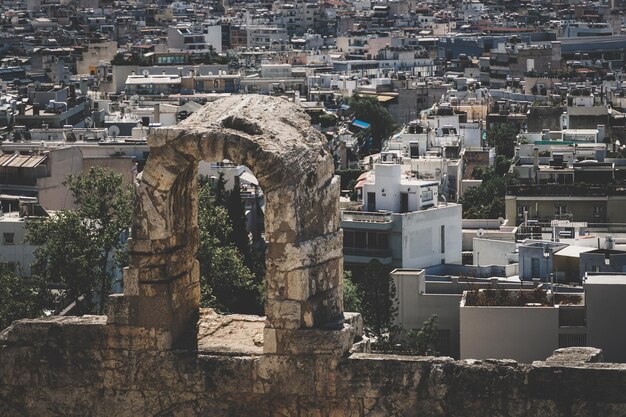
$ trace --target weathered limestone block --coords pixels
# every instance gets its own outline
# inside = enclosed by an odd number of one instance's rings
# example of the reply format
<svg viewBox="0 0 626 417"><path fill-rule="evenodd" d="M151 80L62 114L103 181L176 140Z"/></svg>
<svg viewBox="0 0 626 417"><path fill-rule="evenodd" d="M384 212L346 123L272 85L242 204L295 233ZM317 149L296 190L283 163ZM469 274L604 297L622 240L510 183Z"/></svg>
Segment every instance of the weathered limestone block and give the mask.
<svg viewBox="0 0 626 417"><path fill-rule="evenodd" d="M363 323L361 315L357 313L344 313L344 319L328 323L325 329L303 329L297 330L267 327L264 330L264 353L268 354L291 355L328 355L341 356L351 349L355 341L360 339L363 332Z"/></svg>

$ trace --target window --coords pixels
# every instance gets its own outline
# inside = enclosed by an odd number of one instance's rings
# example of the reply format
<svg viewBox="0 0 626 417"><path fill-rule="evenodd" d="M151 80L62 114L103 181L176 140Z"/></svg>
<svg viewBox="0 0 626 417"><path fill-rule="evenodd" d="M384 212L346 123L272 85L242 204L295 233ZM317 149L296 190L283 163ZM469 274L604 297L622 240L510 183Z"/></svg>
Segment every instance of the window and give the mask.
<svg viewBox="0 0 626 417"><path fill-rule="evenodd" d="M367 245L367 237L366 232L361 231L357 231L355 232L354 233L354 247L356 248L365 249Z"/></svg>
<svg viewBox="0 0 626 417"><path fill-rule="evenodd" d="M344 231L343 238L343 246L346 248L351 248L375 250L385 250L389 249L389 237L387 233L356 231Z"/></svg>
<svg viewBox="0 0 626 417"><path fill-rule="evenodd" d="M602 218L604 217L605 209L605 205L603 204L594 204L593 209L593 218L596 219Z"/></svg>
<svg viewBox="0 0 626 417"><path fill-rule="evenodd" d="M14 233L3 233L3 244L8 245L12 245L15 243L14 240Z"/></svg>
<svg viewBox="0 0 626 417"><path fill-rule="evenodd" d="M378 249L383 249L385 250L389 248L389 244L388 239L389 238L388 234L383 233L379 233L377 237L378 242Z"/></svg>
<svg viewBox="0 0 626 417"><path fill-rule="evenodd" d="M567 205L563 204L555 204L554 209L554 211L555 217L559 217L564 215L567 214Z"/></svg>
<svg viewBox="0 0 626 417"><path fill-rule="evenodd" d="M445 225L441 225L440 232L441 249L441 253L445 253Z"/></svg>
<svg viewBox="0 0 626 417"><path fill-rule="evenodd" d="M524 212L528 212L528 207L524 205L518 205L517 210L517 215L519 219L523 219L524 215Z"/></svg>
<svg viewBox="0 0 626 417"><path fill-rule="evenodd" d="M400 193L400 211L401 213L405 213L409 211L409 207L408 193Z"/></svg>
<svg viewBox="0 0 626 417"><path fill-rule="evenodd" d="M343 238L343 246L346 247L354 247L354 232L350 231L344 231Z"/></svg>
<svg viewBox="0 0 626 417"><path fill-rule="evenodd" d="M373 192L368 192L367 195L367 211L372 212L376 211L376 194Z"/></svg>
<svg viewBox="0 0 626 417"><path fill-rule="evenodd" d="M534 278L538 278L540 275L540 260L537 258L532 258L531 261L531 276Z"/></svg>

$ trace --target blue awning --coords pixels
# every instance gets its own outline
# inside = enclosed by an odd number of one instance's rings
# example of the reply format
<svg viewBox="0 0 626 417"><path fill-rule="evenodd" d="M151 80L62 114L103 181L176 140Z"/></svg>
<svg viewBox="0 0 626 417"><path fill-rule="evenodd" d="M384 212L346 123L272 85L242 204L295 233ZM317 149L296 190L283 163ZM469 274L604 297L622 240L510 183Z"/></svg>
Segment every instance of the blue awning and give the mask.
<svg viewBox="0 0 626 417"><path fill-rule="evenodd" d="M349 105L345 104L341 104L340 107L343 110L347 110L351 107Z"/></svg>
<svg viewBox="0 0 626 417"><path fill-rule="evenodd" d="M356 119L355 118L352 122L352 125L364 129L366 129L370 127L370 124Z"/></svg>

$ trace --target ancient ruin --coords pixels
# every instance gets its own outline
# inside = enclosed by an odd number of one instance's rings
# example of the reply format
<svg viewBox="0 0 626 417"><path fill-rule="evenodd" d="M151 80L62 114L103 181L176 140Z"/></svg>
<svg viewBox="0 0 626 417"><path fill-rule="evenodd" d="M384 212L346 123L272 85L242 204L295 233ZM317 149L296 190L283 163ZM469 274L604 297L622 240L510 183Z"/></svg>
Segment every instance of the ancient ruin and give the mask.
<svg viewBox="0 0 626 417"><path fill-rule="evenodd" d="M151 155L137 190L136 214L130 245L130 266L124 273L124 294L112 296L107 316L59 317L18 321L0 334L0 416L347 416L576 416L622 415L626 414L626 365L601 363L601 352L592 348L559 349L549 360L528 365L505 360L455 361L450 358L404 357L368 353L368 340L363 338L360 314L343 312L341 234L338 221L339 182L333 176L333 163L320 134L310 127L307 115L295 105L278 98L248 95L226 98L209 105L176 127L162 129L150 137ZM266 229L268 242L266 318L243 316L219 316L210 311L199 310L199 276L195 254L198 243L196 173L199 160L219 161L225 158L252 168L267 196Z"/></svg>

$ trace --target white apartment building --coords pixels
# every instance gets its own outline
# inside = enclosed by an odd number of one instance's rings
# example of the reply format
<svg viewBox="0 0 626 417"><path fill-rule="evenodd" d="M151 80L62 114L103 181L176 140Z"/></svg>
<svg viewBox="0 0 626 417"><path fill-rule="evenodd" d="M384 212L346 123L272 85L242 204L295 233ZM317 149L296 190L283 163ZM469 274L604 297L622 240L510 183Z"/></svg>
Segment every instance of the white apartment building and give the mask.
<svg viewBox="0 0 626 417"><path fill-rule="evenodd" d="M398 268L420 268L443 263L450 264L461 263L461 206L457 204L440 204L438 200L439 182L419 180L402 174L400 164L394 162L374 164L374 170L367 178L363 178L356 187L362 190L363 211L342 211L341 226L344 231L344 260L348 268L366 264L373 259Z"/></svg>

